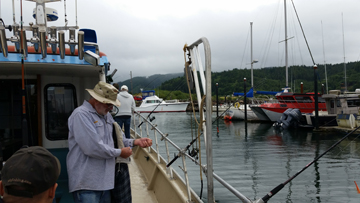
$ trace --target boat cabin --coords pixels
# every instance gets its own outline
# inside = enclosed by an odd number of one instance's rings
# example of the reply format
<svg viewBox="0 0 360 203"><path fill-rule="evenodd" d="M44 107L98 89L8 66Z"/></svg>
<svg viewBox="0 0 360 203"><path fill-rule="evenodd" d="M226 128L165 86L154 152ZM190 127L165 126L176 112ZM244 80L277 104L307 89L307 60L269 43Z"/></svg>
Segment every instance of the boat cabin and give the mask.
<svg viewBox="0 0 360 203"><path fill-rule="evenodd" d="M329 91L329 94L325 94L321 97L326 101L326 105L328 113L329 114L355 114L353 113L359 114L360 104L360 97L359 99L360 93L360 89L356 89L355 92L348 92L341 94L341 90L333 90Z"/></svg>
<svg viewBox="0 0 360 203"><path fill-rule="evenodd" d="M315 94L313 93L308 93L304 94L298 93L280 93L276 94L276 96L277 100L281 103L314 103L315 101L315 97L314 99ZM321 94L318 94L318 103L325 103L325 101L322 97Z"/></svg>
<svg viewBox="0 0 360 203"><path fill-rule="evenodd" d="M155 96L155 91L153 90L143 90L145 91L141 91L142 95L142 99L143 101L146 97Z"/></svg>

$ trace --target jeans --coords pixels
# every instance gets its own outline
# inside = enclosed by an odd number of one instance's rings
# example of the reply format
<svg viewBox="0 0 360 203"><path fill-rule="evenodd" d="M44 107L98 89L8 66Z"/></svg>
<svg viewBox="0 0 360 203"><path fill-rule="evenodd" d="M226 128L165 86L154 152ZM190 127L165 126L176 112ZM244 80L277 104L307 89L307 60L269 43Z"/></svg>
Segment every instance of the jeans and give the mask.
<svg viewBox="0 0 360 203"><path fill-rule="evenodd" d="M111 201L111 194L109 190L105 191L98 191L84 190L80 190L72 193L73 197L75 203L110 203Z"/></svg>
<svg viewBox="0 0 360 203"><path fill-rule="evenodd" d="M129 139L130 137L130 130L131 116L116 116L114 119L119 125L122 130L122 128L124 123L124 129L125 137Z"/></svg>

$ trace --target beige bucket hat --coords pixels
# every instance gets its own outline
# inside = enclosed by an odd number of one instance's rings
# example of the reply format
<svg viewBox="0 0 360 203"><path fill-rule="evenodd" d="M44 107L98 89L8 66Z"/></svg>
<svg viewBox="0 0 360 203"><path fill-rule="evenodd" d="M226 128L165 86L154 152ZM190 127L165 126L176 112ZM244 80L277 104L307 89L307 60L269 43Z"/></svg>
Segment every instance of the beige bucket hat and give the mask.
<svg viewBox="0 0 360 203"><path fill-rule="evenodd" d="M118 89L113 86L113 85L106 83L102 81L98 81L100 82L93 88L95 89L86 89L93 98L102 103L108 104L112 104L116 106L120 106L120 101L117 99Z"/></svg>

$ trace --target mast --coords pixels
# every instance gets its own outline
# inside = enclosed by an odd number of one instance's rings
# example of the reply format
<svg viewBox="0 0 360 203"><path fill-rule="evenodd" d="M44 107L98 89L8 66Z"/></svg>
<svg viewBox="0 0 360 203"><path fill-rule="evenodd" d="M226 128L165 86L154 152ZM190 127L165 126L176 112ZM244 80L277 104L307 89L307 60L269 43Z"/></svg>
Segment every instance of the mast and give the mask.
<svg viewBox="0 0 360 203"><path fill-rule="evenodd" d="M285 27L285 61L286 77L286 89L288 86L288 46L287 42L288 38L287 37L287 19L286 4L286 0L284 0L284 11Z"/></svg>
<svg viewBox="0 0 360 203"><path fill-rule="evenodd" d="M322 35L323 52L324 60L325 75L326 83L326 92L328 95L328 87L327 76L326 61L325 53L324 44L323 29L323 25L321 20Z"/></svg>
<svg viewBox="0 0 360 203"><path fill-rule="evenodd" d="M253 87L253 46L252 31L252 26L253 22L250 22L250 27L251 43L251 87ZM246 92L245 93L246 95Z"/></svg>
<svg viewBox="0 0 360 203"><path fill-rule="evenodd" d="M347 79L346 72L346 68L345 53L345 46L344 37L344 33L343 18L343 12L342 14L342 24L343 40L343 45L344 61L344 75L345 73L344 77L345 81L344 92L347 92L347 81L346 77Z"/></svg>

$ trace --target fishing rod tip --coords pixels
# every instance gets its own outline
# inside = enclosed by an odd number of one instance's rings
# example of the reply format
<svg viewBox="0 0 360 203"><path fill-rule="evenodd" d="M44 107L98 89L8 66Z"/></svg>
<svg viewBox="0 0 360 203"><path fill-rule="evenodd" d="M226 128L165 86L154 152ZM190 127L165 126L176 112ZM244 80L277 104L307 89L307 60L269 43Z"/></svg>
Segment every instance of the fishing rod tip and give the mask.
<svg viewBox="0 0 360 203"><path fill-rule="evenodd" d="M360 190L355 180L354 182L356 186L357 191L360 195Z"/></svg>

